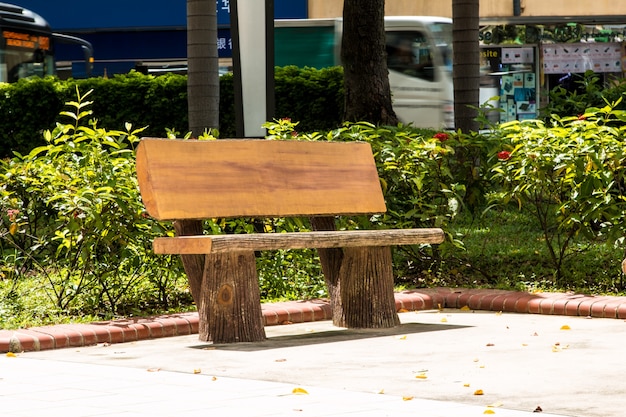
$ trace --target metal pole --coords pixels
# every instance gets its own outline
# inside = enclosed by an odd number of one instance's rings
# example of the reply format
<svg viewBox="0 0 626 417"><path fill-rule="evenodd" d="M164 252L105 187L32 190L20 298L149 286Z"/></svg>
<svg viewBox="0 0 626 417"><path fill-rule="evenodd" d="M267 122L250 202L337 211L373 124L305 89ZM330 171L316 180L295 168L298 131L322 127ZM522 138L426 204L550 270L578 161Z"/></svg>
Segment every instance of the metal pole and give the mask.
<svg viewBox="0 0 626 417"><path fill-rule="evenodd" d="M235 125L236 137L244 137L244 119L242 86L241 67L240 50L238 16L238 0L232 0L230 3L230 21L232 44L233 76L234 107L235 113Z"/></svg>
<svg viewBox="0 0 626 417"><path fill-rule="evenodd" d="M274 18L275 14L274 9L274 0L266 0L266 8L265 12L266 22L266 85L266 120L271 121L276 118L275 111L275 84L274 80L275 72L275 66L274 31Z"/></svg>

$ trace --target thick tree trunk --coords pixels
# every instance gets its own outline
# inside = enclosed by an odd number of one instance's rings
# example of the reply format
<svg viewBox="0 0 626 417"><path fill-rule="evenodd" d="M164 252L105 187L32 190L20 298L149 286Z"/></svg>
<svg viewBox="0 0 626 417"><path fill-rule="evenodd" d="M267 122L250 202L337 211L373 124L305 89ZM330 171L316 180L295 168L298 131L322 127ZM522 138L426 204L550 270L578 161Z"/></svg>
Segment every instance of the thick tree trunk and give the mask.
<svg viewBox="0 0 626 417"><path fill-rule="evenodd" d="M343 11L343 34L341 52L341 57L344 70L345 112L344 121L366 121L376 124L396 125L399 121L393 109L388 74L386 57L384 23L384 0L345 0Z"/></svg>
<svg viewBox="0 0 626 417"><path fill-rule="evenodd" d="M262 341L266 339L262 315L259 289L254 252L247 251L206 255L203 290L200 302L198 306L199 316L199 338L203 341L213 341L213 343L253 342Z"/></svg>
<svg viewBox="0 0 626 417"><path fill-rule="evenodd" d="M476 120L478 113L476 109L479 105L480 70L479 45L479 0L453 0L453 65L455 128L466 132L479 130L479 126Z"/></svg>
<svg viewBox="0 0 626 417"><path fill-rule="evenodd" d="M219 127L219 84L217 38L217 12L215 0L187 0L187 23L188 93L188 106L189 128L195 138L201 135L206 129Z"/></svg>

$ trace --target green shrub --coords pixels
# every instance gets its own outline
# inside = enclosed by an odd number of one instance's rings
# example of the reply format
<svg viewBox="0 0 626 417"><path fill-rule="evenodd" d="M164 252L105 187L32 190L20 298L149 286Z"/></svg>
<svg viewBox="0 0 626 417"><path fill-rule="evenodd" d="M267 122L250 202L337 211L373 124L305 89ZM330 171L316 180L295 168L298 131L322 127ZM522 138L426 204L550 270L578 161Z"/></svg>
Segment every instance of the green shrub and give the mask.
<svg viewBox="0 0 626 417"><path fill-rule="evenodd" d="M56 118L63 107L65 101L59 83L51 77L43 79L37 78L23 79L14 84L0 83L0 158L12 155L11 151L23 153L28 153L31 149L44 144L42 132L53 127Z"/></svg>
<svg viewBox="0 0 626 417"><path fill-rule="evenodd" d="M500 183L502 190L492 195L493 202L506 204L512 202L533 214L541 227L557 282L563 278L563 261L569 256L580 251L580 247L572 250L574 239L582 238L589 242L598 241L615 242L624 236L624 214L626 210L626 154L623 141L626 117L625 111L614 110L614 106L606 106L601 109L593 108L579 117L555 117L549 124L541 121L513 122L501 126L502 147L492 155L495 161L492 170L495 178Z"/></svg>
<svg viewBox="0 0 626 417"><path fill-rule="evenodd" d="M580 76L576 76L574 83L575 91L570 91L560 86L553 89L548 93L548 104L540 110L541 116L544 121L550 123L553 114L559 117L577 116L584 114L588 108L599 107L604 107L606 103L617 103L623 96L626 91L626 81L623 79L615 79L607 84L602 81L601 76L589 70ZM626 103L620 102L616 110L626 110Z"/></svg>
<svg viewBox="0 0 626 417"><path fill-rule="evenodd" d="M106 130L98 127L95 121L83 125L92 112L85 108L92 104L79 95L78 100L70 103L73 111L61 113L72 120L72 124L58 124L54 130L44 132L46 145L35 149L27 155L3 162L0 172L0 205L2 224L0 231L0 255L5 266L2 274L17 282L35 274L42 278L42 287L55 309L69 313L93 313L126 314L149 301L167 309L181 270L172 264L169 258L152 255L151 242L155 235L162 235L164 231L161 225L145 216L136 181L133 146L137 143L140 130L133 130L129 123L126 131ZM137 290L141 281L142 291Z"/></svg>
<svg viewBox="0 0 626 417"><path fill-rule="evenodd" d="M93 118L97 119L99 127L108 130L115 130L127 123L144 128L142 136L164 137L167 131L177 132L182 137L188 130L187 99L187 76L168 74L157 77L134 72L108 78L95 78L61 81L51 77L26 79L14 84L0 84L0 158L12 156L14 151L24 155L36 147L45 145L42 134L45 129L52 130L57 116L65 103L73 99L77 88L81 91L94 91L91 95ZM340 67L319 70L311 68L284 67L275 70L276 114L280 117L290 117L301 122L300 128L308 130L329 129L340 126L343 112L343 73ZM233 82L232 73L220 77L220 137L236 137Z"/></svg>

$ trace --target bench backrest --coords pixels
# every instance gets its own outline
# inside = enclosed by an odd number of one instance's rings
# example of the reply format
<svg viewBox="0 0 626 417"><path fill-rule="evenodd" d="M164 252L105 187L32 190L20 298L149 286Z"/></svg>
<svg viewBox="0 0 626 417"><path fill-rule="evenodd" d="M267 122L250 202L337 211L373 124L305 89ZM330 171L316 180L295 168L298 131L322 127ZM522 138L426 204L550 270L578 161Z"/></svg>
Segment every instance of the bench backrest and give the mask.
<svg viewBox="0 0 626 417"><path fill-rule="evenodd" d="M144 138L137 149L137 174L142 198L149 214L158 220L194 219L242 217L277 217L368 214L385 212L386 208L370 144L362 142L282 141L254 139L215 140L209 141Z"/></svg>

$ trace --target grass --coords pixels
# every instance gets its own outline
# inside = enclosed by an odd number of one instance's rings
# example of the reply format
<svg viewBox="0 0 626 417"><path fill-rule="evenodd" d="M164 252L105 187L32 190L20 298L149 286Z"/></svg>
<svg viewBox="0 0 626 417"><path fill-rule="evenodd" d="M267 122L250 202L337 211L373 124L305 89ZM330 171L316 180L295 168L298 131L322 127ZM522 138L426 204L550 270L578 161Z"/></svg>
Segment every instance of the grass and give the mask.
<svg viewBox="0 0 626 417"><path fill-rule="evenodd" d="M466 212L451 223L451 230L464 242L465 250L454 249L445 257L440 276L444 284L451 285L480 286L533 291L537 290L550 291L575 291L589 293L614 294L624 294L624 281L621 271L621 262L624 257L624 250L605 242L589 243L580 239L574 241L562 266L562 279L555 280L555 269L550 260L545 239L539 226L533 216L514 207L503 209L493 209L473 216Z"/></svg>
<svg viewBox="0 0 626 417"><path fill-rule="evenodd" d="M397 281L398 288L432 287L437 286L510 289L524 291L574 291L593 294L626 295L625 285L620 266L625 250L605 243L587 244L581 241L575 242L563 266L563 278L557 283L540 228L532 216L513 207L491 211L472 216L469 212L462 214L451 223L448 230L464 242L464 248L451 247L441 248L441 263L436 270L427 261L412 267L412 272ZM113 315L84 312L79 309L64 311L54 307L44 288L44 283L39 277L26 275L18 280L0 279L0 328L8 329L60 323L97 321L117 318ZM264 301L323 297L324 286L317 261L311 251L281 252L259 259L260 281ZM128 316L139 316L195 310L184 281L168 296L175 300L167 312L146 302L128 307Z"/></svg>

